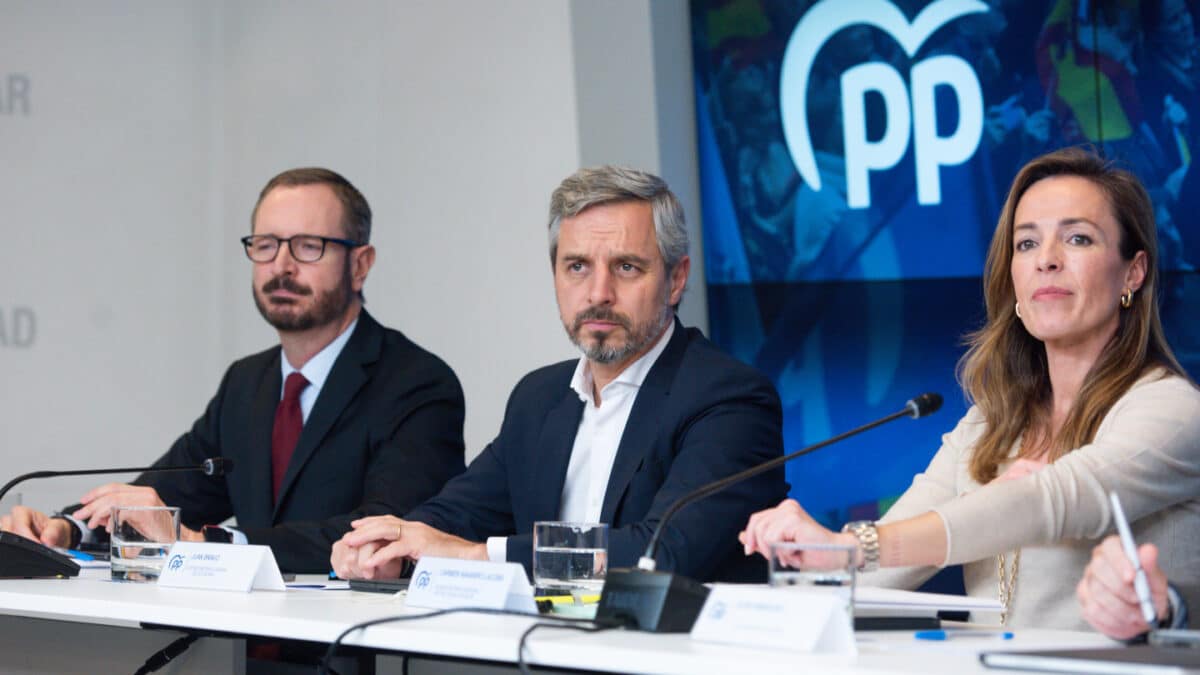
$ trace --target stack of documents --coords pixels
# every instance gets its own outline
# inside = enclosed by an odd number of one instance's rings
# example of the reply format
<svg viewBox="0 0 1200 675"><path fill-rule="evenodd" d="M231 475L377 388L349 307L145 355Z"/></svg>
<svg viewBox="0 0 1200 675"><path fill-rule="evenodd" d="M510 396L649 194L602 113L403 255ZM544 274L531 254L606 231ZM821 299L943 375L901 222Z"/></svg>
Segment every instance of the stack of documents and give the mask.
<svg viewBox="0 0 1200 675"><path fill-rule="evenodd" d="M1002 613L1002 605L997 599L982 598L959 595L928 593L884 588L859 586L855 588L855 617L935 617L939 611L960 612L977 612L997 614ZM801 591L813 588L802 586L792 586L778 589L784 593L790 589ZM735 587L762 586L758 585L714 583L710 587L731 585Z"/></svg>
<svg viewBox="0 0 1200 675"><path fill-rule="evenodd" d="M934 617L940 611L999 613L1003 610L1001 603L995 598L983 598L967 596L917 592L883 588L867 587L856 587L855 592L855 617Z"/></svg>

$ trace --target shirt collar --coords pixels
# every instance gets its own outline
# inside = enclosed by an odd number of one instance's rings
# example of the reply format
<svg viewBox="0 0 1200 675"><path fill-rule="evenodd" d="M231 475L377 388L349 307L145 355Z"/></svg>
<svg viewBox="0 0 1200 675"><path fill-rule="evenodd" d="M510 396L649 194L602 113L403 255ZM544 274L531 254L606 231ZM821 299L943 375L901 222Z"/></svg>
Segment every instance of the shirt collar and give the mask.
<svg viewBox="0 0 1200 675"><path fill-rule="evenodd" d="M612 386L617 384L640 388L653 365L665 349L673 334L675 322L673 317L666 329L652 348L628 366L611 382L601 392L603 400L603 392ZM582 401L595 404L592 394L593 380L589 361L586 356L581 356L575 370L570 386L578 395Z"/></svg>
<svg viewBox="0 0 1200 675"><path fill-rule="evenodd" d="M293 372L299 371L305 378L313 391L319 391L322 387L330 372L335 361L353 333L359 318L355 318L347 328L299 369L293 368L281 350L281 360L282 381L286 382L288 376Z"/></svg>

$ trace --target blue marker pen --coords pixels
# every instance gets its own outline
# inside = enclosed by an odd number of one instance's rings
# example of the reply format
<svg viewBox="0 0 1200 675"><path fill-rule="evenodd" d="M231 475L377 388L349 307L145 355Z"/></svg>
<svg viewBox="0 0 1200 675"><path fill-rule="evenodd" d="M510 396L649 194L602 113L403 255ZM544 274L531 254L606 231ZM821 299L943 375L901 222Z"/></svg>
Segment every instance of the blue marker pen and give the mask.
<svg viewBox="0 0 1200 675"><path fill-rule="evenodd" d="M976 638L1002 640L1008 640L1013 639L1015 633L1008 631L965 629L948 629L944 630L935 630L917 631L913 636L919 640L942 641L964 638Z"/></svg>
<svg viewBox="0 0 1200 675"><path fill-rule="evenodd" d="M67 554L77 559L84 561L94 561L96 558L92 555L78 550L70 549L66 549Z"/></svg>

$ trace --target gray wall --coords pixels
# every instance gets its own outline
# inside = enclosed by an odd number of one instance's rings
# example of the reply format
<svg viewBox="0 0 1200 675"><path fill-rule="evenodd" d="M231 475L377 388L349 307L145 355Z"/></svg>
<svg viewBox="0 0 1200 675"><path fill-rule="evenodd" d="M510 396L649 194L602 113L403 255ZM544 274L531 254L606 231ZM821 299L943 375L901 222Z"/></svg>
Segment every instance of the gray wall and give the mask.
<svg viewBox="0 0 1200 675"><path fill-rule="evenodd" d="M297 165L329 165L357 183L373 206L378 263L367 284L368 310L444 358L457 371L466 391L468 456L474 457L498 429L508 391L521 374L539 365L575 355L557 319L545 242L545 211L550 189L576 167L609 161L660 172L680 193L694 227L692 287L680 312L688 323L705 326L686 4L684 0L548 1L175 2L5 2L0 10L0 182L5 240L0 249L0 441L5 476L32 469L148 463L200 414L230 360L276 342L249 300L249 265L237 245L258 190L273 173ZM22 486L25 502L48 508L74 499L95 481L65 479Z"/></svg>

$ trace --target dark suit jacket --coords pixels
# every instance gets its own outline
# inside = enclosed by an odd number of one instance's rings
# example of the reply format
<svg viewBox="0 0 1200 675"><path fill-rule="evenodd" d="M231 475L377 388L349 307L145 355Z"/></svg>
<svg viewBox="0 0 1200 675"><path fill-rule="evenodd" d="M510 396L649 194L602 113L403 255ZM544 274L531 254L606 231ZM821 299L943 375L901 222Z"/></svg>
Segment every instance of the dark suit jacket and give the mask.
<svg viewBox="0 0 1200 675"><path fill-rule="evenodd" d="M458 379L446 364L394 330L383 328L364 309L355 330L335 362L306 421L282 484L279 502L271 503L271 437L275 411L281 396L281 350L278 346L233 363L202 417L156 462L156 466L197 464L209 456L231 457L235 470L221 479L197 474L146 474L134 482L155 487L165 503L181 507L182 523L191 528L218 523L233 515L250 543L270 545L282 570L314 574L328 571L332 544L350 529L350 520L366 515L403 514L438 492L446 481L464 470L463 422L464 402Z"/></svg>
<svg viewBox="0 0 1200 675"><path fill-rule="evenodd" d="M676 330L638 392L620 442L607 487L600 520L610 524L609 564L613 567L635 566L663 512L678 498L697 487L782 455L781 406L774 387L761 373L719 351L696 329L685 329L676 321ZM522 379L511 394L500 433L464 473L448 483L439 495L406 516L476 542L491 536L508 536L507 560L531 567L533 522L558 519L565 476L584 405L570 384L577 361L567 361L534 371ZM661 537L657 558L659 569L676 571L703 581L765 579L761 558L755 561L745 558L735 537L753 512L777 504L787 493L782 469L743 482L678 512Z"/></svg>

